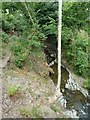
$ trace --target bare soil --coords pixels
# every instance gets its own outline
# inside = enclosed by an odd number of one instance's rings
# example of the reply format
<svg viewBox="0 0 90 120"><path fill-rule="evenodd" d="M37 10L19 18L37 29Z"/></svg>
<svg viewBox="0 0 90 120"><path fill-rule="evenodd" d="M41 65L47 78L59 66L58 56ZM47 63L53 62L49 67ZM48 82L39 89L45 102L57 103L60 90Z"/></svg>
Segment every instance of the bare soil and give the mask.
<svg viewBox="0 0 90 120"><path fill-rule="evenodd" d="M67 117L64 114L64 109L61 107L59 102L57 101L56 103L52 104L48 104L48 99L54 95L56 88L56 87L53 82L49 76L49 71L47 67L44 65L45 61L44 57L42 58L35 57L35 55L31 55L33 56L29 57L29 60L33 61L32 66L29 70L27 62L25 66L23 69L16 68L11 61L8 62L6 67L3 69L2 80L2 117L5 118L20 118L27 117L32 118L38 116L36 117L47 118L63 118ZM10 97L8 94L7 89L11 86L17 86L19 87L19 91L12 96ZM54 105L54 109L52 109L51 105ZM35 109L35 110L32 109L36 108ZM6 59L5 57L4 59ZM6 65L6 62L5 63ZM54 110L55 109L57 110Z"/></svg>

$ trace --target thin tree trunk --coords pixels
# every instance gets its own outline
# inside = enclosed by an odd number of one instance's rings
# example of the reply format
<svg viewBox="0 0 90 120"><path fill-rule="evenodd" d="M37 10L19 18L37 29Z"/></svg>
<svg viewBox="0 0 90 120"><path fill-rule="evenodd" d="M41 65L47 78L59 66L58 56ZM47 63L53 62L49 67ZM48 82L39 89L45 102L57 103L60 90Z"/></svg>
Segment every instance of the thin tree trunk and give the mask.
<svg viewBox="0 0 90 120"><path fill-rule="evenodd" d="M54 96L50 97L49 102L49 104L53 103L59 98L60 98L61 95L62 97L62 93L60 92L61 78L61 31L62 17L62 0L60 0L59 3L59 17L58 30L58 80L55 93Z"/></svg>
<svg viewBox="0 0 90 120"><path fill-rule="evenodd" d="M62 0L60 0L59 3L59 19L58 32L58 79L57 88L60 89L61 79L61 35L62 21Z"/></svg>

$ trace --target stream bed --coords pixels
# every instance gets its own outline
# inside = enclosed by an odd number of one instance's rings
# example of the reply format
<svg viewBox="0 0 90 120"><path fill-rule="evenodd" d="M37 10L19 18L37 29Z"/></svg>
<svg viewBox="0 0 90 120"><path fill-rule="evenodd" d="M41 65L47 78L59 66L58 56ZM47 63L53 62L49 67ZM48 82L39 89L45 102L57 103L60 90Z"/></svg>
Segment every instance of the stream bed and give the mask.
<svg viewBox="0 0 90 120"><path fill-rule="evenodd" d="M79 87L81 87L75 80L79 81L77 80L79 79L78 77L74 80L72 76L72 74L69 70L69 69L62 65L61 68L61 84L60 89L63 95L62 94L62 98L60 98L60 105L61 103L63 107L64 107L66 111L65 110L65 114L71 117L72 118L87 118L88 116L87 104L89 104L88 100L89 102L90 100L87 99L87 91L88 93L87 89L86 91L83 89ZM44 42L44 54L45 52L47 62L52 69L53 69L54 73L54 74L51 73L49 74L55 85L57 84L58 78L58 73L57 56L58 56L57 45L58 43L56 42L56 44L51 42L53 42L56 41L56 38L54 38L51 36ZM53 38L53 41L52 40Z"/></svg>
<svg viewBox="0 0 90 120"><path fill-rule="evenodd" d="M65 103L66 105L64 106L66 110L66 114L68 115L68 114L70 115L71 113L71 117L74 113L74 115L73 119L76 115L77 118L87 118L88 114L87 106L88 102L87 98L85 97L81 91L76 89L74 90L68 89L68 87L66 87L67 82L70 78L69 77L69 71L63 66L61 66L61 91L63 95L63 99L64 98L66 102ZM50 72L50 76L56 86L57 82L58 76L58 66L59 65L55 64L52 66L50 67L54 70L54 74L51 74Z"/></svg>

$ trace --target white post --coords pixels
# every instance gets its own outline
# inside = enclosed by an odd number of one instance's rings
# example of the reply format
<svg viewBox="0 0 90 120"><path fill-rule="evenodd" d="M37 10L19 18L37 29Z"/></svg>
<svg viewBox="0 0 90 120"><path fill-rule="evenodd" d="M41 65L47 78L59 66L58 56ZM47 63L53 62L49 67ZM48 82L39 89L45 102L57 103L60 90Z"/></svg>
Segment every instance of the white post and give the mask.
<svg viewBox="0 0 90 120"><path fill-rule="evenodd" d="M57 88L60 89L61 79L61 35L62 21L62 0L57 1L59 2L59 17L58 30L58 77Z"/></svg>
<svg viewBox="0 0 90 120"><path fill-rule="evenodd" d="M1 66L0 69L0 120L2 119L2 71ZM1 60L0 66L2 65L2 38L1 36L0 43L0 62ZM0 10L0 20L2 17L2 1L0 4L1 9ZM0 33L2 37L2 29L0 29ZM1 25L2 27L2 22Z"/></svg>

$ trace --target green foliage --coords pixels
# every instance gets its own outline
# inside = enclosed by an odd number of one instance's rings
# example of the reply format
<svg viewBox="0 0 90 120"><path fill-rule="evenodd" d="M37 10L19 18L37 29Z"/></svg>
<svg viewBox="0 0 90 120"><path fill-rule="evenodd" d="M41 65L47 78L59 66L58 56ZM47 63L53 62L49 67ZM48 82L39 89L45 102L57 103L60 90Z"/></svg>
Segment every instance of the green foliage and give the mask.
<svg viewBox="0 0 90 120"><path fill-rule="evenodd" d="M80 50L80 47L83 52L87 52L88 45L88 41L89 37L87 32L84 31L86 30L79 30L81 31L77 31L75 35L76 43L77 50L79 48Z"/></svg>
<svg viewBox="0 0 90 120"><path fill-rule="evenodd" d="M87 75L88 67L88 50L87 52L88 48L88 34L83 30L84 31L80 30L82 31L76 31L74 34L76 35L72 37L68 40L66 38L67 44L65 42L64 44L69 46L66 47L65 56L66 56L68 61L73 67L77 74L81 75L85 77ZM73 38L74 37L76 38Z"/></svg>
<svg viewBox="0 0 90 120"><path fill-rule="evenodd" d="M17 55L19 56L15 57L14 62L17 67L22 68L24 65L25 59L26 61L26 56L22 55Z"/></svg>
<svg viewBox="0 0 90 120"><path fill-rule="evenodd" d="M25 35L25 30L27 35L27 31L28 31L30 27L26 27L29 26L30 26L28 20L25 15L25 11L23 11L24 5L23 7L22 3L17 4L17 3L14 4L13 2L11 6L11 3L3 3L2 6L2 12L3 10L2 17L2 29L7 32L8 32L13 30L18 31L19 34L23 34L24 33Z"/></svg>
<svg viewBox="0 0 90 120"><path fill-rule="evenodd" d="M87 23L88 25L87 20L89 16L89 8L88 10L89 6L88 2L63 2L63 17L62 22L64 25L65 26L69 27L73 29L74 28L80 29L84 29L87 28Z"/></svg>
<svg viewBox="0 0 90 120"><path fill-rule="evenodd" d="M29 53L29 49L27 49L25 45L26 43L23 45L21 41L17 41L13 43L15 44L12 45L12 51L14 54L14 62L17 67L22 68L26 59L27 59Z"/></svg>
<svg viewBox="0 0 90 120"><path fill-rule="evenodd" d="M72 29L71 29L68 27L63 26L62 29L62 34L61 35L62 39L62 43L61 43L63 48L67 49L67 47L68 49L71 42L72 36L73 32L72 34Z"/></svg>
<svg viewBox="0 0 90 120"><path fill-rule="evenodd" d="M32 2L26 3L12 3L12 5L9 1L8 3L3 3L2 6L2 28L3 32L2 37L3 42L10 43L12 47L12 51L14 55L14 62L17 67L22 68L28 57L31 53L31 52L35 52L36 55L41 50L42 44L41 44L47 37L51 37L52 35L56 40L58 33L58 27L57 29L58 23L58 2L44 2L36 3ZM76 73L80 74L78 75L86 76L86 75L88 68L88 43L88 39L89 39L87 31L88 31L88 11L89 13L88 7L89 7L87 2L63 2L62 22L62 50L64 53L64 55L69 63L70 64L72 65ZM16 34L10 34L13 30ZM57 41L53 42L54 40L51 41L56 45ZM26 4L28 8L28 12L25 6ZM31 17L33 20L33 25L32 22Z"/></svg>
<svg viewBox="0 0 90 120"><path fill-rule="evenodd" d="M55 112L59 112L60 111L55 105L51 105L50 108Z"/></svg>
<svg viewBox="0 0 90 120"><path fill-rule="evenodd" d="M41 27L43 32L46 36L53 35L56 37L57 37L58 29L58 2L51 2L53 3L45 2L47 3L41 2L43 3L37 3L37 6L35 7L36 15L39 25L40 23L40 27Z"/></svg>
<svg viewBox="0 0 90 120"><path fill-rule="evenodd" d="M39 49L41 47L41 43L38 41L30 40L29 45L30 47L31 45L32 49L36 50L34 48L38 49L37 48Z"/></svg>
<svg viewBox="0 0 90 120"><path fill-rule="evenodd" d="M32 111L31 109L32 117L36 118L40 118L39 112L38 111L38 107L33 107Z"/></svg>
<svg viewBox="0 0 90 120"><path fill-rule="evenodd" d="M88 11L89 13L88 8L88 3L84 2L86 3L76 2L63 2L63 6L62 9L63 7L62 18L62 49L64 57L67 59L68 63L72 66L76 73L86 78L87 78L88 70L88 40L89 38L87 30L88 32Z"/></svg>
<svg viewBox="0 0 90 120"><path fill-rule="evenodd" d="M84 87L88 89L90 89L90 79L85 79L84 83Z"/></svg>
<svg viewBox="0 0 90 120"><path fill-rule="evenodd" d="M49 17L49 20L51 20L44 25L43 26L42 28L47 36L50 35L56 35L57 37L58 31L57 25L58 26L55 20L54 19Z"/></svg>
<svg viewBox="0 0 90 120"><path fill-rule="evenodd" d="M8 3L3 3L2 6L2 28L3 32L2 36L3 42L10 43L11 49L13 53L13 62L17 67L22 68L28 57L31 52L36 51L37 51L37 55L41 48L41 43L46 37L44 33L43 35L42 28L41 30L39 23L38 25L38 20L36 18L35 7L37 3L31 3L33 2L27 3L21 3L21 2L17 4L17 3L14 4L13 2L12 5L9 1ZM34 22L34 24L33 25L31 21L30 14ZM28 12L25 6L26 4L28 8Z"/></svg>
<svg viewBox="0 0 90 120"><path fill-rule="evenodd" d="M7 34L4 32L2 32L2 42L8 43L9 42L9 38L8 34Z"/></svg>
<svg viewBox="0 0 90 120"><path fill-rule="evenodd" d="M23 115L27 117L38 118L41 118L38 111L37 107L33 107L32 110L28 110L30 109L23 107L25 108L21 108L20 111L21 115ZM39 120L40 119L38 119L38 120Z"/></svg>
<svg viewBox="0 0 90 120"><path fill-rule="evenodd" d="M31 111L25 108L21 108L20 110L20 114L26 116L27 117L31 117Z"/></svg>
<svg viewBox="0 0 90 120"><path fill-rule="evenodd" d="M32 36L34 35L30 36L29 35L27 39L26 39L23 37L17 37L13 36L11 37L12 43L11 49L14 55L14 62L17 67L21 68L25 65L24 64L28 57L31 52L36 51L37 51L37 55L38 53L41 49L41 41L40 43L39 39L37 35Z"/></svg>
<svg viewBox="0 0 90 120"><path fill-rule="evenodd" d="M75 61L75 66L74 64L75 68L77 74L78 73L80 75L85 76L83 77L87 76L88 68L88 57L84 52L80 51L78 51L78 53L76 57L77 57Z"/></svg>
<svg viewBox="0 0 90 120"><path fill-rule="evenodd" d="M14 86L9 86L7 89L7 94L11 97L15 95L19 90L19 86L13 85Z"/></svg>
<svg viewBox="0 0 90 120"><path fill-rule="evenodd" d="M83 30L82 30L78 32L77 31L75 38L76 42L75 40L76 50L75 66L76 72L81 75L85 77L87 75L88 69L88 50L87 52L88 48L88 41L89 37L87 33Z"/></svg>

